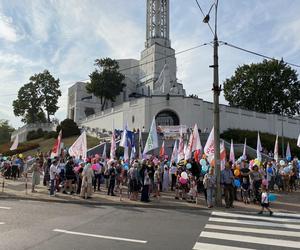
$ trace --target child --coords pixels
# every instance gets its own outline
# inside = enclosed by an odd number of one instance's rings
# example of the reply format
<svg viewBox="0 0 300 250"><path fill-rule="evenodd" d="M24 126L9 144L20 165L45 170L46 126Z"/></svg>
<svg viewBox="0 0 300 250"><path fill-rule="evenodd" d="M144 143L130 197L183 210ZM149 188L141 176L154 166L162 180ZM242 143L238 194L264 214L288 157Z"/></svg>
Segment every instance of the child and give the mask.
<svg viewBox="0 0 300 250"><path fill-rule="evenodd" d="M273 213L269 207L269 195L265 187L263 185L262 187L261 202L261 206L262 208L260 212L257 214L262 214L264 210L265 207L269 212L271 217Z"/></svg>
<svg viewBox="0 0 300 250"><path fill-rule="evenodd" d="M241 189L242 195L243 200L246 205L246 203L249 204L250 202L249 193L250 189L250 185L247 179L247 178L244 177L242 181Z"/></svg>

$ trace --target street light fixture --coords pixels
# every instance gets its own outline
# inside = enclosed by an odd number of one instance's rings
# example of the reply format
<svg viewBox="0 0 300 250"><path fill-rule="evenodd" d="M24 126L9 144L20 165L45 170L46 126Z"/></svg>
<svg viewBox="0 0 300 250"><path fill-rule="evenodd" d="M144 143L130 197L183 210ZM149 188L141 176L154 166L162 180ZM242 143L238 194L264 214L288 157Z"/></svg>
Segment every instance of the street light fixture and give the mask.
<svg viewBox="0 0 300 250"><path fill-rule="evenodd" d="M216 206L222 206L221 185L220 181L221 181L220 155L220 119L219 102L219 98L221 90L221 86L219 84L219 74L218 55L218 51L219 43L217 33L217 22L218 0L212 4L208 13L203 20L204 23L209 23L210 17L210 12L214 6L215 12L215 23L214 27L213 58L213 65L209 66L213 68L213 87L214 99L213 103L214 107L214 120L213 118L214 124L214 157L215 163L216 185L217 183L216 190Z"/></svg>

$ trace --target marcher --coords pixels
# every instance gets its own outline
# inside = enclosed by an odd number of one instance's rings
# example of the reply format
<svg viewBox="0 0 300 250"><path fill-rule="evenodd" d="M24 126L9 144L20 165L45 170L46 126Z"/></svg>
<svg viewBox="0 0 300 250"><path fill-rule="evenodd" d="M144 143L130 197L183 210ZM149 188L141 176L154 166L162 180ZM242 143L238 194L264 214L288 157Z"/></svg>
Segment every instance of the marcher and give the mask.
<svg viewBox="0 0 300 250"><path fill-rule="evenodd" d="M40 160L38 157L35 162L32 166L31 169L27 172L31 172L32 174L32 188L31 192L33 193L38 192L35 189L36 186L40 184L40 180L41 168Z"/></svg>
<svg viewBox="0 0 300 250"><path fill-rule="evenodd" d="M233 185L234 177L231 168L232 163L231 162L227 162L225 165L225 169L221 171L221 184L222 184L224 188L225 202L226 208L233 208L234 194L234 189Z"/></svg>
<svg viewBox="0 0 300 250"><path fill-rule="evenodd" d="M213 206L214 195L216 186L216 178L214 172L214 168L210 168L209 171L204 177L203 183L207 193L207 204L208 208L212 208Z"/></svg>
<svg viewBox="0 0 300 250"><path fill-rule="evenodd" d="M268 193L266 188L264 187L262 187L261 202L261 211L257 214L261 214L263 213L265 208L269 211L270 216L274 215L273 214L273 213L269 207L269 193Z"/></svg>
<svg viewBox="0 0 300 250"><path fill-rule="evenodd" d="M89 163L87 163L83 170L82 175L82 184L80 196L86 199L91 198L92 194L92 184L94 176L94 173L91 167L91 164Z"/></svg>

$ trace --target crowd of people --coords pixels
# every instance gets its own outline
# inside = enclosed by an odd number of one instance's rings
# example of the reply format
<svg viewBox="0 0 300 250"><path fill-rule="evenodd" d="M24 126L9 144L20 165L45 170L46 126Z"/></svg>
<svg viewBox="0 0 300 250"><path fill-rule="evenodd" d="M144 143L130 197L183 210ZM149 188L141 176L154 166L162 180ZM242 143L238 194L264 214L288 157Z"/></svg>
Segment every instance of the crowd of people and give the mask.
<svg viewBox="0 0 300 250"><path fill-rule="evenodd" d="M15 180L22 177L27 177L31 174L32 187L31 191L36 193L36 186L41 184L40 178L43 177L42 183L49 188L49 195L55 196L57 192L73 195L77 195L86 199L92 198L93 192L107 191L107 195L119 196L121 201L126 197L134 201L148 202L152 199L160 199L161 192L174 192L174 198L185 200L189 202L197 202L200 196L205 197L208 208L214 207L216 185L217 181L214 166L211 166L205 156L198 162L194 159L175 162L170 162L166 159L155 157L148 159L136 159L126 163L122 159L103 159L98 155L85 159L76 159L70 156L50 158L47 154L41 154L34 158L29 157L25 159L21 154L11 157L0 156L0 170L4 178ZM266 197L269 192L293 192L299 185L299 174L300 164L296 158L289 162L282 160L278 163L274 160L265 162L241 160L235 162L227 161L221 172L220 181L225 202L226 208L232 208L236 199L247 204L251 202L259 204L266 204L270 201ZM268 209L267 205L262 206Z"/></svg>

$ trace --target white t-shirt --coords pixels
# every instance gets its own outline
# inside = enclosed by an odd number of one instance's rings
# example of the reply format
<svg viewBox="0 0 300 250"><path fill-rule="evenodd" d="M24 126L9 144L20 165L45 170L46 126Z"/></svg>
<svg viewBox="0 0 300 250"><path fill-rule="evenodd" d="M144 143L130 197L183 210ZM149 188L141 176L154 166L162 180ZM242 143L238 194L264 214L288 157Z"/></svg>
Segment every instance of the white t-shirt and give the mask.
<svg viewBox="0 0 300 250"><path fill-rule="evenodd" d="M50 172L50 180L54 180L55 179L55 175L59 173L59 170L58 170L56 165L52 164L50 167L49 174Z"/></svg>
<svg viewBox="0 0 300 250"><path fill-rule="evenodd" d="M268 193L267 192L263 192L261 196L261 203L267 204L268 202L269 204Z"/></svg>

